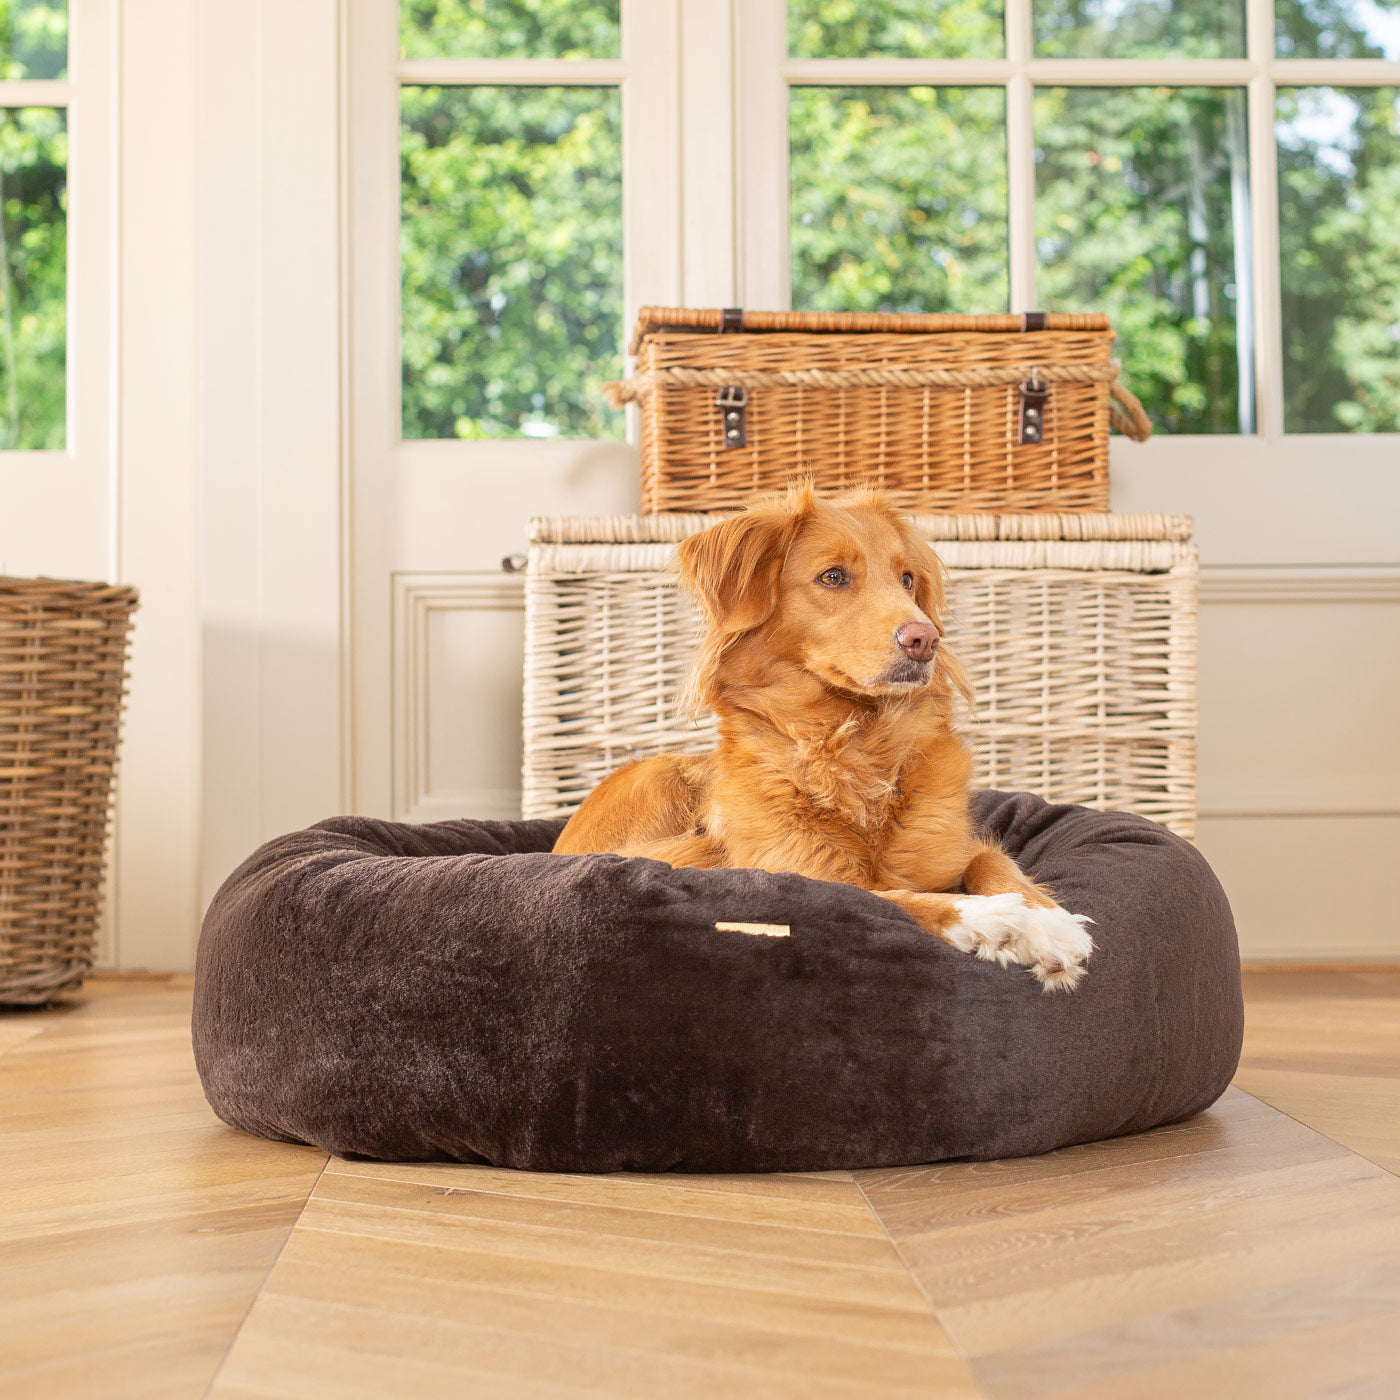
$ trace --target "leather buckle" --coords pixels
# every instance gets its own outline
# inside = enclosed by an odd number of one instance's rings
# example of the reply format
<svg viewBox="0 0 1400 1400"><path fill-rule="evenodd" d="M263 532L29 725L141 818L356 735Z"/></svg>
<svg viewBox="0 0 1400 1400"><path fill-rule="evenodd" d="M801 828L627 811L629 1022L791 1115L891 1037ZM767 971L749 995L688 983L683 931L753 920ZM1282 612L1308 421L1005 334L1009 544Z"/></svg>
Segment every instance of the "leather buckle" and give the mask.
<svg viewBox="0 0 1400 1400"><path fill-rule="evenodd" d="M1018 442L1022 445L1038 445L1043 441L1046 405L1049 393L1049 384L1039 380L1036 372L1032 370L1032 376L1019 385L1020 401Z"/></svg>
<svg viewBox="0 0 1400 1400"><path fill-rule="evenodd" d="M747 442L746 408L748 400L746 388L741 385L728 385L720 387L715 400L716 406L720 409L722 442L725 448L745 447Z"/></svg>

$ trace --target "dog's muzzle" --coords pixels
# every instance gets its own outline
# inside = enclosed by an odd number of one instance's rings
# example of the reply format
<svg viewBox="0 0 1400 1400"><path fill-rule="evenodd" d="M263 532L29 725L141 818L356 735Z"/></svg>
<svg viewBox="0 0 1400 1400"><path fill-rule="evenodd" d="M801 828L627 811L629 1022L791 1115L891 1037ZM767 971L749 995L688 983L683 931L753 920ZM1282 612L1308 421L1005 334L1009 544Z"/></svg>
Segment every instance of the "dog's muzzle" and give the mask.
<svg viewBox="0 0 1400 1400"><path fill-rule="evenodd" d="M901 658L892 664L878 679L878 684L895 684L922 685L928 682L932 668L932 661L920 661L908 658Z"/></svg>

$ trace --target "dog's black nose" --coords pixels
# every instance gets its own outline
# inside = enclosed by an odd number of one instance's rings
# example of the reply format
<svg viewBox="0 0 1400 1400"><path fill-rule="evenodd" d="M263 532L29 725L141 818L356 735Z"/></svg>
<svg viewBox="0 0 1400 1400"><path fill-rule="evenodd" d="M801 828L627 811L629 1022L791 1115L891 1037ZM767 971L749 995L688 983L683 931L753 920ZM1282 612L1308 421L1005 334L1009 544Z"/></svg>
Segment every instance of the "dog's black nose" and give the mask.
<svg viewBox="0 0 1400 1400"><path fill-rule="evenodd" d="M903 625L895 632L895 641L901 651L912 660L926 662L932 658L939 642L939 633L932 624L920 622L911 622Z"/></svg>

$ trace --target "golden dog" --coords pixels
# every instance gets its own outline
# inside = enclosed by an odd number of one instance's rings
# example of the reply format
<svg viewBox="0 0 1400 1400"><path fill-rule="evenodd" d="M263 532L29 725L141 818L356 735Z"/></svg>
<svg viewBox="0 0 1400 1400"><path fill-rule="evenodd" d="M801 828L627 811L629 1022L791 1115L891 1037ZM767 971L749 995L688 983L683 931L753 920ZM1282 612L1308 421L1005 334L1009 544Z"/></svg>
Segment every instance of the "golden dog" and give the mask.
<svg viewBox="0 0 1400 1400"><path fill-rule="evenodd" d="M766 499L688 539L679 548L679 574L702 608L707 625L691 680L692 700L719 717L719 743L713 754L656 756L624 767L605 779L570 820L554 848L563 853L611 852L697 867L750 867L854 884L898 904L929 933L982 958L1027 966L1047 989L1073 989L1093 948L1085 918L1068 913L994 844L976 835L969 810L971 759L955 725L959 701L971 699L965 672L940 638L945 602L943 565L914 529L878 492L856 492L823 502L805 485Z"/></svg>

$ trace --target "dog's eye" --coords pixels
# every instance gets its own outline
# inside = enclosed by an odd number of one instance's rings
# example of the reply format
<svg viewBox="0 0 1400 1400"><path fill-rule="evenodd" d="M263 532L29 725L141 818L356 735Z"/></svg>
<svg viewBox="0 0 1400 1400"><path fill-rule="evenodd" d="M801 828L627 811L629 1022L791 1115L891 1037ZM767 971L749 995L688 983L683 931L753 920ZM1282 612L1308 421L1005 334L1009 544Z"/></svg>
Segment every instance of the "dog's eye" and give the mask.
<svg viewBox="0 0 1400 1400"><path fill-rule="evenodd" d="M839 587L845 585L848 581L848 575L844 569L837 567L825 569L819 576L817 581L829 587Z"/></svg>
<svg viewBox="0 0 1400 1400"><path fill-rule="evenodd" d="M912 591L914 584L914 578L911 572L905 571L902 575L902 584L906 591Z"/></svg>

